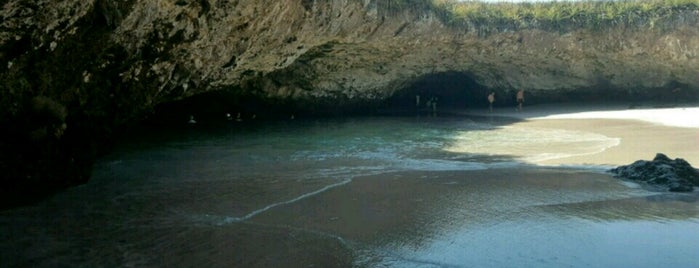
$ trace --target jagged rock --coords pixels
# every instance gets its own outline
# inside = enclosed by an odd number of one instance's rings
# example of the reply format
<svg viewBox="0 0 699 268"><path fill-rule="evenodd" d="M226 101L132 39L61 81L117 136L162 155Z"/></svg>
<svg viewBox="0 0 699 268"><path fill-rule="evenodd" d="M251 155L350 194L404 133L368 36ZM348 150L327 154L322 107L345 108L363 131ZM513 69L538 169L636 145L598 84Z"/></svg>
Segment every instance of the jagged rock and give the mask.
<svg viewBox="0 0 699 268"><path fill-rule="evenodd" d="M654 186L660 186L672 192L692 192L695 186L699 186L699 172L691 166L688 162L683 159L679 158L673 160L659 152L652 161L639 160L629 165L621 166L610 170L617 177L644 183Z"/></svg>

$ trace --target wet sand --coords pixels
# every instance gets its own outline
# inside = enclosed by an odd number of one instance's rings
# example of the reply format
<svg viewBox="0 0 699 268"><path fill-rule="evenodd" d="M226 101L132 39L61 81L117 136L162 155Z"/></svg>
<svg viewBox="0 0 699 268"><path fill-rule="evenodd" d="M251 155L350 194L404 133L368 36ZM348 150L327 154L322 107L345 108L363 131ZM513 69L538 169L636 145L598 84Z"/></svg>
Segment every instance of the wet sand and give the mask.
<svg viewBox="0 0 699 268"><path fill-rule="evenodd" d="M345 267L468 267L476 266L514 267L535 265L539 267L633 265L649 262L654 266L669 263L664 260L646 260L643 255L656 250L658 236L650 231L636 230L644 235L633 237L626 233L611 234L607 227L634 231L633 222L691 222L699 216L697 205L699 194L679 195L653 193L628 185L606 174L576 170L531 167L523 169L501 169L473 171L404 172L357 178L351 183L282 207L272 209L245 222L247 228L255 233L240 245L237 252L249 256L259 256L268 261L283 257L286 265L294 267L322 266ZM611 253L595 251L596 246L609 247L607 240L617 240L623 245L630 237L637 240L641 246L633 245L629 260ZM680 267L686 266L687 253L675 255ZM678 229L666 235L665 240L686 232ZM682 246L681 241L676 244L669 242L671 248ZM538 263L541 258L551 258L545 263ZM650 255L666 256L661 253Z"/></svg>
<svg viewBox="0 0 699 268"><path fill-rule="evenodd" d="M522 169L503 169L472 171L402 172L356 178L350 183L298 201L288 205L276 207L243 222L227 224L206 234L206 240L219 244L234 241L235 254L228 256L206 256L207 263L261 267L282 265L289 267L373 267L378 266L400 267L406 264L435 266L454 265L413 259L384 248L390 245L412 248L422 248L452 228L462 228L466 225L481 226L495 225L526 215L528 210L543 209L549 201L553 204L561 200L534 200L533 204L531 198L517 193L528 192L522 188L532 187L555 196L570 194L573 201L579 193L600 191L602 187L608 187L625 188L623 184L614 182L605 174L591 172L538 168ZM190 256L172 263L192 263ZM386 263L385 258L398 258L400 263Z"/></svg>
<svg viewBox="0 0 699 268"><path fill-rule="evenodd" d="M497 217L491 219L470 217L480 213L475 210L493 209L492 214L505 213L492 204L504 202L509 207L513 203L522 202L515 192L522 191L521 187L538 187L540 191L557 191L568 188L578 191L594 191L609 184L595 184L594 181L609 181L609 175L600 173L542 168L528 168L524 169L499 169L474 171L402 172L357 178L349 184L300 201L285 207L279 207L253 218L250 222L268 225L297 226L310 230L319 231L341 237L350 243L380 243L392 239L429 238L430 227L446 225L456 217L476 222L497 219ZM488 195L470 192L476 189L481 190ZM613 183L612 186L621 188L625 185ZM539 205L545 204L547 200L538 200ZM508 196L509 200L495 200ZM459 213L452 213L456 210L464 210ZM473 214L469 213L469 209L474 210ZM522 206L530 205L523 202Z"/></svg>

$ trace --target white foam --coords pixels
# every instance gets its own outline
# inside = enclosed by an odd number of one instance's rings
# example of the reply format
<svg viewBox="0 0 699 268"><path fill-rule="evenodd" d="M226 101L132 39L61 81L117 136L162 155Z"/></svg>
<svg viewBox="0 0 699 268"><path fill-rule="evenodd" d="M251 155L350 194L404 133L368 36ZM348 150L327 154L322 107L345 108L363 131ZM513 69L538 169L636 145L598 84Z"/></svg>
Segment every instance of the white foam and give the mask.
<svg viewBox="0 0 699 268"><path fill-rule="evenodd" d="M471 162L455 161L435 159L404 159L398 163L398 168L403 170L432 171L449 171L472 170L483 170L488 168L486 164L477 162Z"/></svg>
<svg viewBox="0 0 699 268"><path fill-rule="evenodd" d="M226 217L221 221L219 225L223 225L238 222L244 221L252 218L273 208L280 206L294 203L306 198L322 193L333 188L345 185L351 182L351 178L337 183L328 185L322 188L315 191L309 192L292 199L285 201L274 203L266 206L260 209L255 210L241 217Z"/></svg>
<svg viewBox="0 0 699 268"><path fill-rule="evenodd" d="M443 150L454 153L478 154L509 157L529 163L540 163L545 161L600 153L610 148L620 144L620 139L608 137L597 133L548 128L539 128L516 126L508 126L493 130L463 131L454 137L454 141Z"/></svg>

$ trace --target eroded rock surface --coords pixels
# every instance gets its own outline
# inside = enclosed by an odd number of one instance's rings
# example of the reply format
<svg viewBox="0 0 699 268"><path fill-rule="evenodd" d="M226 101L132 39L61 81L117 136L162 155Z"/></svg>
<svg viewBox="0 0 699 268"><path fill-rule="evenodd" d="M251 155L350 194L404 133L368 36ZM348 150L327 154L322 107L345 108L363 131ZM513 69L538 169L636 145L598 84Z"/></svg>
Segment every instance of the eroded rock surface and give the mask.
<svg viewBox="0 0 699 268"><path fill-rule="evenodd" d="M617 167L610 171L617 177L647 184L653 186L657 186L672 192L692 192L695 186L699 186L699 172L695 169L686 161L680 158L675 159L671 159L664 154L658 153L652 161L639 160L629 165Z"/></svg>
<svg viewBox="0 0 699 268"><path fill-rule="evenodd" d="M3 6L0 40L3 79L3 103L12 115L22 109L24 99L41 94L73 107L116 105L120 121L128 121L157 104L213 90L226 90L268 98L301 101L347 105L389 97L428 75L447 72L463 73L484 87L501 93L521 89L543 98L564 99L567 93L588 92L589 96L604 95L663 97L679 87L688 95L699 87L699 9L686 7L653 19L591 27L585 25L552 27L536 21L449 25L431 10L391 10L390 1L350 0L318 1L191 0L175 1L118 1L98 0L86 1L8 0Z"/></svg>

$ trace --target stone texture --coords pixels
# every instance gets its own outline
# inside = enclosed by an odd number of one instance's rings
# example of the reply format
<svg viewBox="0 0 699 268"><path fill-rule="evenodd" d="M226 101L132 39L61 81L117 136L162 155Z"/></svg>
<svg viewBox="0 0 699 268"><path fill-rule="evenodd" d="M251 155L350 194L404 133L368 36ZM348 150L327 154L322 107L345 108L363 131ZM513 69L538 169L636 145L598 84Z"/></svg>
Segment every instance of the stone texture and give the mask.
<svg viewBox="0 0 699 268"><path fill-rule="evenodd" d="M375 1L344 0L326 1L226 1L222 0L138 1L31 1L11 0L3 6L3 30L0 34L0 46L7 48L18 43L32 45L14 47L14 53L3 52L2 58L8 61L7 73L20 72L10 77L20 80L36 59L26 59L28 53L61 60L75 58L67 53L80 53L70 48L76 42L99 41L89 45L98 47L84 51L90 62L68 61L82 65L56 71L73 79L69 82L48 85L40 89L30 81L31 95L47 95L54 98L86 98L83 89L110 96L110 88L94 88L83 84L98 83L106 78L127 85L121 88L138 88L138 92L128 92L132 106L143 108L213 90L233 90L262 97L319 102L341 99L362 101L387 98L428 75L445 72L464 72L479 84L502 93L522 89L541 98L566 98L561 92L600 91L606 95L660 95L679 86L695 93L699 85L699 14L697 10L686 10L656 23L668 26L622 25L594 30L582 27L556 31L537 26L504 28L499 25L483 26L464 25L459 27L445 25L436 14L426 11L388 11ZM3 104L20 108L22 93L3 95ZM128 120L140 113L126 115Z"/></svg>
<svg viewBox="0 0 699 268"><path fill-rule="evenodd" d="M672 192L692 192L695 186L699 186L699 172L683 159L679 158L673 160L663 154L658 153L652 161L640 160L628 165L615 168L610 171L617 177L639 182L654 186L658 186Z"/></svg>

